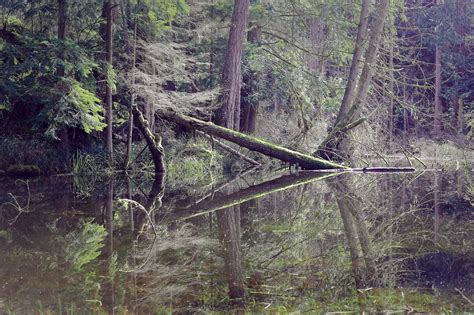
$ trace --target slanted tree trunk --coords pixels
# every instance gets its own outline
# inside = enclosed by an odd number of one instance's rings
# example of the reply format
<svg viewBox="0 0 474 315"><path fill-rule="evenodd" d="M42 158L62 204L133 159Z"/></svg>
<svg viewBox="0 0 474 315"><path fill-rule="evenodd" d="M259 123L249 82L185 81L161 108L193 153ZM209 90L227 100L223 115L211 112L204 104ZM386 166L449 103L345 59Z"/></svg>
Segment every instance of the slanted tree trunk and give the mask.
<svg viewBox="0 0 474 315"><path fill-rule="evenodd" d="M153 134L150 128L148 123L141 112L137 107L133 107L133 113L135 116L136 125L145 139L146 142L151 154L155 169L155 176L162 176L166 169L164 162L164 151L161 145L161 138L157 135Z"/></svg>
<svg viewBox="0 0 474 315"><path fill-rule="evenodd" d="M295 164L305 169L337 169L344 168L344 166L328 161L285 148L245 134L208 122L174 112L161 110L160 113L163 118L168 120L190 128L202 131L206 133L226 140L235 143L252 151L255 151L291 164Z"/></svg>
<svg viewBox="0 0 474 315"><path fill-rule="evenodd" d="M256 129L256 123L259 104L257 96L258 90L258 85L259 77L257 72L249 68L243 75L243 84L241 90L241 106L240 127L240 131L244 133L253 134ZM247 34L247 41L254 45L259 45L261 38L261 27L257 24L252 24Z"/></svg>
<svg viewBox="0 0 474 315"><path fill-rule="evenodd" d="M386 16L388 11L389 0L380 0L374 15L374 20L369 41L369 45L366 53L364 66L357 85L357 95L348 99L346 104L344 98L334 127L326 139L321 144L318 149L314 154L327 159L338 160L347 158L349 151L349 146L347 137L350 131L364 121L359 117L366 99L373 73L374 67ZM345 90L353 89L351 81L352 70ZM346 109L347 104L352 104L349 109ZM350 95L350 91L346 92ZM362 20L359 26L361 27ZM356 42L356 45L360 43Z"/></svg>
<svg viewBox="0 0 474 315"><path fill-rule="evenodd" d="M112 62L113 50L113 7L112 0L106 0L105 6L106 20L106 35L105 39L106 45L105 49L106 51L106 67L105 71L106 75L106 94L105 98L106 116L106 121L107 125L106 130L106 148L109 159L112 163L113 159L113 154L112 129L113 113L112 92L111 71L113 66Z"/></svg>
<svg viewBox="0 0 474 315"><path fill-rule="evenodd" d="M215 113L214 120L216 124L232 129L239 130L240 114L240 98L241 76L241 63L243 47L244 35L248 17L249 9L249 0L235 0L233 14L230 29L226 55L223 68L222 67L221 86L222 90L219 99L220 106Z"/></svg>
<svg viewBox="0 0 474 315"><path fill-rule="evenodd" d="M335 124L340 123L347 113L353 101L354 97L354 93L356 88L358 75L361 61L361 57L364 49L364 45L366 40L368 17L369 12L370 0L363 0L362 5L358 29L352 61L349 76L345 90L342 102L338 113Z"/></svg>

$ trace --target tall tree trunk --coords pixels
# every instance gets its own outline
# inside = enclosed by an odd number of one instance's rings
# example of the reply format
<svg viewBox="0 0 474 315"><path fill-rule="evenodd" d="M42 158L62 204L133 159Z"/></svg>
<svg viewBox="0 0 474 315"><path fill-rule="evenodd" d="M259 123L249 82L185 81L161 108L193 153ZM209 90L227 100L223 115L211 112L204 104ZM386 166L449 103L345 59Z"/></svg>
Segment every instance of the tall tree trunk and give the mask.
<svg viewBox="0 0 474 315"><path fill-rule="evenodd" d="M258 90L258 84L259 78L257 72L249 68L243 75L243 83L241 91L241 106L240 127L240 131L245 133L252 134L256 131L256 122L259 104L257 96ZM261 27L257 24L249 26L251 27L247 34L247 41L254 45L259 45L261 38Z"/></svg>
<svg viewBox="0 0 474 315"><path fill-rule="evenodd" d="M112 163L114 158L113 155L112 131L113 113L112 90L111 73L113 65L112 61L113 51L113 7L112 0L106 0L105 6L106 18L106 36L105 40L106 44L105 50L106 49L106 93L105 99L106 111L106 121L107 125L106 130L106 148L109 159Z"/></svg>
<svg viewBox="0 0 474 315"><path fill-rule="evenodd" d="M235 118L235 113L240 113L240 109L235 108L240 104L241 70L241 63L245 28L246 28L249 10L249 0L235 0L233 14L230 29L226 55L221 78L221 93L219 99L220 108L215 113L214 121L219 125L232 129L238 130L238 123L240 115Z"/></svg>
<svg viewBox="0 0 474 315"><path fill-rule="evenodd" d="M325 48L323 44L327 42L327 26L324 22L320 17L310 17L307 21L308 26L309 30L309 41L314 55L310 56L307 62L306 62L308 67L313 74L319 75L323 74L325 66L325 60L323 56ZM323 17L327 13L324 5L321 9Z"/></svg>

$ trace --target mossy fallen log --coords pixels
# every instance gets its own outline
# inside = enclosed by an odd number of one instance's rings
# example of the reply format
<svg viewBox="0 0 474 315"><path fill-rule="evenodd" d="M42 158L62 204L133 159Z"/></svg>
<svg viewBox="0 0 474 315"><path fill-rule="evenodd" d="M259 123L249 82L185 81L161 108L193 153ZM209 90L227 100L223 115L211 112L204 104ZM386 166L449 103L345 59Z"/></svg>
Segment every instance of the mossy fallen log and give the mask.
<svg viewBox="0 0 474 315"><path fill-rule="evenodd" d="M345 168L344 166L325 160L285 148L258 138L245 134L192 117L171 111L163 111L159 112L163 119L194 129L199 130L207 134L224 139L251 150L280 160L292 164L297 165L302 168L307 170L328 169L341 169Z"/></svg>

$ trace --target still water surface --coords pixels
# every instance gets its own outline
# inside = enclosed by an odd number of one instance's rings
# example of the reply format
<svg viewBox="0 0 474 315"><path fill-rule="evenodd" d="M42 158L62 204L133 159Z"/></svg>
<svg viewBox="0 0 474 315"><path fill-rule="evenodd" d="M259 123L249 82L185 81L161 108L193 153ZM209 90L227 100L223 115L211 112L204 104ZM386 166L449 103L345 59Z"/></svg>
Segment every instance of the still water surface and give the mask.
<svg viewBox="0 0 474 315"><path fill-rule="evenodd" d="M108 314L217 313L271 313L376 312L391 311L399 314L414 312L474 312L474 219L472 174L470 169L456 172L431 171L400 174L338 174L301 172L297 174L264 174L252 172L212 185L185 186L167 181L120 177L107 182L84 178L60 177L29 179L1 178L0 186L0 314Z"/></svg>

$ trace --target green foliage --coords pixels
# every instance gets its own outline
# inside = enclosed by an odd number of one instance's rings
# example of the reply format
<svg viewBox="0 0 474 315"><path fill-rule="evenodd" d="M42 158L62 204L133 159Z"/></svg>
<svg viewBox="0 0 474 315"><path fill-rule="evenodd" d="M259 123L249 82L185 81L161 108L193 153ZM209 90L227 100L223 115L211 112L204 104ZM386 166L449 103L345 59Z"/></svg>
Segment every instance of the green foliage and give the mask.
<svg viewBox="0 0 474 315"><path fill-rule="evenodd" d="M53 40L15 35L16 39L12 42L6 43L0 51L0 72L4 73L6 80L0 81L0 103L3 109L7 109L23 114L23 119L32 127L44 131L46 135L53 138L57 138L57 131L64 126L80 128L87 133L103 130L104 126L101 107L99 105L100 101L91 90L92 85L90 80L93 71L98 65L90 59L82 48L71 42L64 43ZM69 76L61 78L57 76L58 67L62 67ZM25 109L22 105L26 103L30 105ZM61 53L65 58L57 58ZM45 85L50 87L45 89Z"/></svg>
<svg viewBox="0 0 474 315"><path fill-rule="evenodd" d="M107 232L103 226L92 222L84 222L81 229L69 233L66 238L68 244L65 250L67 259L73 266L73 270L77 272L83 271L84 267L96 259L100 254L100 249L104 246L103 242Z"/></svg>
<svg viewBox="0 0 474 315"><path fill-rule="evenodd" d="M171 23L179 13L188 14L190 9L185 0L146 0L138 2L136 5L136 16L141 20L145 20L147 23L142 27L148 28L150 35L155 36L160 35L163 31L171 29Z"/></svg>
<svg viewBox="0 0 474 315"><path fill-rule="evenodd" d="M80 83L74 80L63 79L62 82L66 85L68 85L69 90L52 108L46 107L46 113L41 113L39 114L47 116L48 126L45 134L53 138L57 138L57 131L63 126L74 127L78 127L87 133L91 133L93 131L102 131L107 126L103 122L104 118L102 115L103 109L100 105L100 100L92 93L81 86Z"/></svg>

